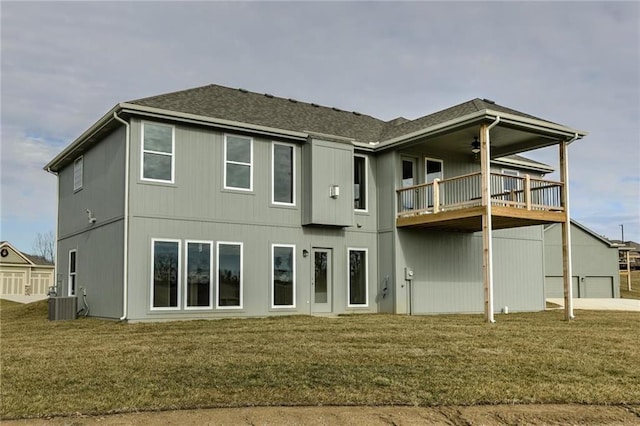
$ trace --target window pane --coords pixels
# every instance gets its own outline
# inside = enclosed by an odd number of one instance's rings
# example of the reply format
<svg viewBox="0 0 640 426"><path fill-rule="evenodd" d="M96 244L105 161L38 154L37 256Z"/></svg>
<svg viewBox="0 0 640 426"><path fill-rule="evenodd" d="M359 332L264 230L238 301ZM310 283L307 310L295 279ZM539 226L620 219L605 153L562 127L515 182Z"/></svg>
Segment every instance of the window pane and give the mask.
<svg viewBox="0 0 640 426"><path fill-rule="evenodd" d="M275 246L273 250L273 302L274 306L293 306L294 302L293 298L294 292L293 258L294 254L293 247L279 247Z"/></svg>
<svg viewBox="0 0 640 426"><path fill-rule="evenodd" d="M240 306L241 260L241 245L220 244L218 249L219 253L218 265L219 271L219 295L218 306Z"/></svg>
<svg viewBox="0 0 640 426"><path fill-rule="evenodd" d="M314 267L314 303L327 303L328 299L328 259L327 252L315 252Z"/></svg>
<svg viewBox="0 0 640 426"><path fill-rule="evenodd" d="M367 303L366 296L366 251L361 251L351 250L349 253L350 271L349 292L349 305L365 304Z"/></svg>
<svg viewBox="0 0 640 426"><path fill-rule="evenodd" d="M426 159L426 183L431 183L435 178L441 179L443 178L442 169L442 162L438 161L430 160Z"/></svg>
<svg viewBox="0 0 640 426"><path fill-rule="evenodd" d="M171 181L171 177L172 157L167 155L159 154L144 153L144 163L143 178Z"/></svg>
<svg viewBox="0 0 640 426"><path fill-rule="evenodd" d="M75 251L71 251L70 253L69 264L69 272L71 273L75 273L76 271L76 253Z"/></svg>
<svg viewBox="0 0 640 426"><path fill-rule="evenodd" d="M168 153L172 153L172 127L168 126L145 123L144 126L144 150L148 150Z"/></svg>
<svg viewBox="0 0 640 426"><path fill-rule="evenodd" d="M74 190L76 190L82 187L83 185L83 157L81 157L74 162Z"/></svg>
<svg viewBox="0 0 640 426"><path fill-rule="evenodd" d="M354 157L354 208L363 210L366 209L366 199L365 172L366 174L365 165L365 157Z"/></svg>
<svg viewBox="0 0 640 426"><path fill-rule="evenodd" d="M153 288L153 307L177 307L178 287L178 280L179 272L178 268L179 250L179 246L178 242L154 241Z"/></svg>
<svg viewBox="0 0 640 426"><path fill-rule="evenodd" d="M251 163L251 140L249 139L231 136L227 136L227 143L226 147L227 151L227 156L226 161L230 161L246 163L248 164Z"/></svg>
<svg viewBox="0 0 640 426"><path fill-rule="evenodd" d="M250 189L250 183L251 170L250 166L228 163L226 166L226 186L236 188Z"/></svg>
<svg viewBox="0 0 640 426"><path fill-rule="evenodd" d="M211 272L210 268L211 262L211 245L207 243L188 243L187 250L187 306L192 307L203 307L210 306L210 290Z"/></svg>
<svg viewBox="0 0 640 426"><path fill-rule="evenodd" d="M273 154L273 167L274 179L273 186L274 202L293 203L293 147L285 145L275 144Z"/></svg>

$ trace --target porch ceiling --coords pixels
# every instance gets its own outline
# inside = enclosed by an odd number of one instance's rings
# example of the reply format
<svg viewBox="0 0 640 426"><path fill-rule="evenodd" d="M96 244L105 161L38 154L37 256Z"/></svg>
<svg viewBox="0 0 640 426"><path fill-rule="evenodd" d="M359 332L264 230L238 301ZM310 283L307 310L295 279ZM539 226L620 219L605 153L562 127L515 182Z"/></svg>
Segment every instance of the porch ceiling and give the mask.
<svg viewBox="0 0 640 426"><path fill-rule="evenodd" d="M490 131L491 157L495 158L524 152L558 144L558 137L543 133L524 129L517 129L512 126L499 124ZM421 146L428 147L427 151L446 152L471 155L471 144L475 137L479 137L480 125L476 124L455 130L448 133L419 139L404 146Z"/></svg>

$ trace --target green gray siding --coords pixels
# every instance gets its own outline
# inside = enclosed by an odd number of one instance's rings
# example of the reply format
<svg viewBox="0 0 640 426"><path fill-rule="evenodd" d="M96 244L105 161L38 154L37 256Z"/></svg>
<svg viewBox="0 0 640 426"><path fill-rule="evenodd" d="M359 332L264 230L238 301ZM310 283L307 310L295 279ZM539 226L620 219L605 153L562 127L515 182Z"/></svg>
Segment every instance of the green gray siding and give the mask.
<svg viewBox="0 0 640 426"><path fill-rule="evenodd" d="M573 296L577 298L588 297L620 297L619 289L618 250L600 239L572 223L571 227L572 271L574 285ZM563 270L562 265L562 242L560 225L552 225L545 229L545 268L546 284L545 293L546 297L563 297L562 277Z"/></svg>

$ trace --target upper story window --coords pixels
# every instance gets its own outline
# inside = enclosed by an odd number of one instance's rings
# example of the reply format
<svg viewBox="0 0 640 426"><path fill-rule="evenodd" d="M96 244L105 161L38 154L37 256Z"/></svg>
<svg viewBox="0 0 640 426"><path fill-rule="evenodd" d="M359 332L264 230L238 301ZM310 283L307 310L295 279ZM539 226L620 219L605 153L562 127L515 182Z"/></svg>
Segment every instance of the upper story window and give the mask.
<svg viewBox="0 0 640 426"><path fill-rule="evenodd" d="M293 145L273 142L272 147L272 200L273 204L291 205L295 205L295 148Z"/></svg>
<svg viewBox="0 0 640 426"><path fill-rule="evenodd" d="M354 155L354 210L367 211L367 158L359 155Z"/></svg>
<svg viewBox="0 0 640 426"><path fill-rule="evenodd" d="M425 183L432 183L436 179L443 180L443 164L442 160L435 159L429 158L425 158Z"/></svg>
<svg viewBox="0 0 640 426"><path fill-rule="evenodd" d="M173 183L175 164L174 158L175 140L175 132L173 126L144 122L142 126L141 180Z"/></svg>
<svg viewBox="0 0 640 426"><path fill-rule="evenodd" d="M251 191L253 182L253 142L251 138L232 135L226 135L224 149L225 164L224 173L224 189L231 189Z"/></svg>
<svg viewBox="0 0 640 426"><path fill-rule="evenodd" d="M75 192L83 187L83 157L81 156L74 161L73 172L73 188Z"/></svg>

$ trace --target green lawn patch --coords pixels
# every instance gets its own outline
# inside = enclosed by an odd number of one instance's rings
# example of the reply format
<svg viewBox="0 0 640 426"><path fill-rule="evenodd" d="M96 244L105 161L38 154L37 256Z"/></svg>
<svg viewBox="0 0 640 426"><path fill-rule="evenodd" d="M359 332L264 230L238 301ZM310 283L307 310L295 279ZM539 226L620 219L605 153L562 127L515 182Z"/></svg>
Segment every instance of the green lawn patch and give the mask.
<svg viewBox="0 0 640 426"><path fill-rule="evenodd" d="M577 311L577 320L565 323L562 310L536 313L497 315L495 324L485 324L481 315L404 316L396 315L356 315L333 318L298 316L272 318L128 324L91 319L48 322L46 301L25 305L0 300L1 332L1 414L3 418L34 417L74 413L92 414L129 411L206 407L293 405L450 405L531 403L640 404L640 320L639 313Z"/></svg>

